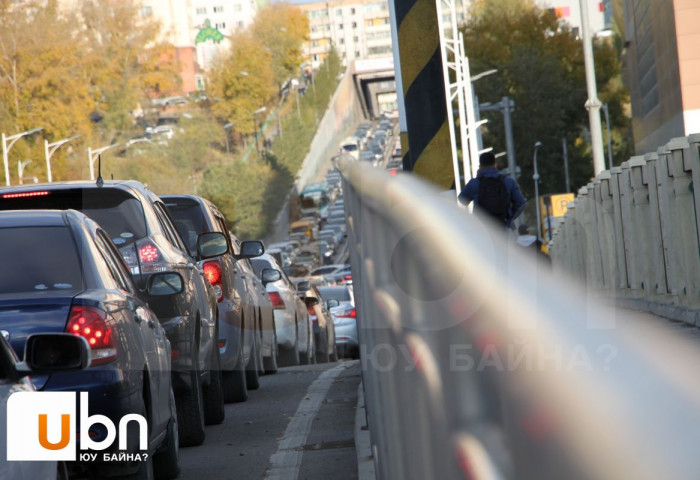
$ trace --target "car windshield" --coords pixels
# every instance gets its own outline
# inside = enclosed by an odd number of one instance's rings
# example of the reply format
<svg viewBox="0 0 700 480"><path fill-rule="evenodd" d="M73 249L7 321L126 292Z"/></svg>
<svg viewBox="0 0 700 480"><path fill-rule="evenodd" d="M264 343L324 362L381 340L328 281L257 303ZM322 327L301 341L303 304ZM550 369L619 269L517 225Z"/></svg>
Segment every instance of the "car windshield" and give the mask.
<svg viewBox="0 0 700 480"><path fill-rule="evenodd" d="M84 290L83 276L76 245L68 227L40 227L0 228L0 266L0 294L34 293L39 294L59 291L76 294Z"/></svg>
<svg viewBox="0 0 700 480"><path fill-rule="evenodd" d="M128 192L117 188L68 188L59 190L52 189L41 195L0 199L0 210L55 209L63 210L72 209L80 211L98 223L109 235L119 248L145 237L147 232L143 208L140 201Z"/></svg>

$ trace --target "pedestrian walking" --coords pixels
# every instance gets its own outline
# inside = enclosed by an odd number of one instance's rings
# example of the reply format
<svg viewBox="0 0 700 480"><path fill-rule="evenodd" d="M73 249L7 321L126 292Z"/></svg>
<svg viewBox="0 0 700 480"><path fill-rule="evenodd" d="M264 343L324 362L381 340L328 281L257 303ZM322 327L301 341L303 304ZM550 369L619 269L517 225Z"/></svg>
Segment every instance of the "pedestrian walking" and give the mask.
<svg viewBox="0 0 700 480"><path fill-rule="evenodd" d="M470 180L459 195L459 201L466 205L473 201L475 212L484 213L509 229L513 228L513 220L521 214L525 204L525 200L515 180L509 177L501 175L497 167L497 162L494 154L490 151L480 154L480 165L476 178Z"/></svg>

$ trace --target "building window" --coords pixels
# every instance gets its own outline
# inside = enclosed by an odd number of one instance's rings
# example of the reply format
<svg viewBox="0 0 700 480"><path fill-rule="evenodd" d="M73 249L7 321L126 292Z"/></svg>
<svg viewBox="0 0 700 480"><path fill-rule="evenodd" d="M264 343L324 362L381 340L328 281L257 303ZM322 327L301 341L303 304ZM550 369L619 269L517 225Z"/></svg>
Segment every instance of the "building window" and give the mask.
<svg viewBox="0 0 700 480"><path fill-rule="evenodd" d="M196 10L196 14L199 15L206 15L207 11L206 7L198 7Z"/></svg>
<svg viewBox="0 0 700 480"><path fill-rule="evenodd" d="M357 28L357 22L352 22L352 28Z"/></svg>
<svg viewBox="0 0 700 480"><path fill-rule="evenodd" d="M152 16L153 13L152 8L151 6L145 6L140 9L141 16L145 18L148 17Z"/></svg>
<svg viewBox="0 0 700 480"><path fill-rule="evenodd" d="M336 9L335 13L337 17L338 16L342 16L342 9Z"/></svg>
<svg viewBox="0 0 700 480"><path fill-rule="evenodd" d="M213 12L216 13L222 13L224 9L223 6L216 6L214 7L213 8Z"/></svg>
<svg viewBox="0 0 700 480"><path fill-rule="evenodd" d="M236 4L233 6L234 12L241 12L242 10L242 5L240 4Z"/></svg>
<svg viewBox="0 0 700 480"><path fill-rule="evenodd" d="M226 23L224 22L220 22L222 23L217 23L215 24L215 28L218 30L222 30L226 28Z"/></svg>
<svg viewBox="0 0 700 480"><path fill-rule="evenodd" d="M237 24L237 28L241 29L244 28L244 22L242 21L238 21Z"/></svg>
<svg viewBox="0 0 700 480"><path fill-rule="evenodd" d="M356 9L355 8L351 8L351 15L355 15L356 11Z"/></svg>
<svg viewBox="0 0 700 480"><path fill-rule="evenodd" d="M343 30L343 24L341 23L342 24L338 24L338 30Z"/></svg>
<svg viewBox="0 0 700 480"><path fill-rule="evenodd" d="M339 43L340 45L344 45L345 42L343 38L342 37L339 41Z"/></svg>

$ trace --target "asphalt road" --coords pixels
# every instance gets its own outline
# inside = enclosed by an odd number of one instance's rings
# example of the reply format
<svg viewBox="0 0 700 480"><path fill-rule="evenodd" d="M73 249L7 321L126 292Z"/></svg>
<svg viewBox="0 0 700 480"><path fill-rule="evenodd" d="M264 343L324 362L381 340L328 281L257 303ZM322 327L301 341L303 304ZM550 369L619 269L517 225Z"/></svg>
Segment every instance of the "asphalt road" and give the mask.
<svg viewBox="0 0 700 480"><path fill-rule="evenodd" d="M334 363L282 368L274 375L261 377L259 390L249 392L248 402L226 405L226 421L220 425L207 427L205 443L201 446L180 449L181 479L212 480L235 479L240 480L265 479L348 480L357 478L357 460L353 436L358 387L360 382L360 367L358 361L342 361Z"/></svg>

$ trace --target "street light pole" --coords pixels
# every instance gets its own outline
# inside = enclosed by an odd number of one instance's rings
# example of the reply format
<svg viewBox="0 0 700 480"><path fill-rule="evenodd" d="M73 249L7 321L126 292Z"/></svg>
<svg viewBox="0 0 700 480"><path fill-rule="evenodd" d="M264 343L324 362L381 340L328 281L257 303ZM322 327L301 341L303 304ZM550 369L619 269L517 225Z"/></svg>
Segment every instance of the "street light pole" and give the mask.
<svg viewBox="0 0 700 480"><path fill-rule="evenodd" d="M12 147L21 137L33 134L41 131L44 127L40 127L25 131L18 134L7 137L4 133L1 134L2 148L4 168L5 169L6 185L10 187L9 159L9 152Z"/></svg>
<svg viewBox="0 0 700 480"><path fill-rule="evenodd" d="M32 162L32 160L28 160L24 161L18 161L18 167L19 185L23 184L23 178L24 170L28 164Z"/></svg>
<svg viewBox="0 0 700 480"><path fill-rule="evenodd" d="M69 138L50 143L46 140L44 140L44 144L45 158L47 166L47 178L49 183L53 182L52 181L52 173L50 160L55 151L63 145L67 143L80 137L82 135L76 135Z"/></svg>
<svg viewBox="0 0 700 480"><path fill-rule="evenodd" d="M89 147L88 148L89 166L90 172L90 176L91 180L95 180L94 166L94 162L96 161L100 154L107 150L115 147L119 145L118 143L110 145L106 146L94 150Z"/></svg>
<svg viewBox="0 0 700 480"><path fill-rule="evenodd" d="M533 178L535 189L536 216L537 240L542 241L541 230L540 212L539 199L539 188L538 184L539 180L539 175L537 165L537 156L538 150L542 145L541 141L536 141L534 148L534 156L533 160L534 170Z"/></svg>
<svg viewBox="0 0 700 480"><path fill-rule="evenodd" d="M603 110L605 115L607 136L608 160L608 169L612 169L613 167L612 149L611 138L611 134L609 114L608 104L606 103L602 104Z"/></svg>
<svg viewBox="0 0 700 480"><path fill-rule="evenodd" d="M588 98L585 105L589 113L589 120L591 135L591 144L595 175L605 170L602 137L602 130L600 114L601 103L597 96L597 92L594 61L590 32L589 21L589 13L587 0L579 0L580 4L582 25L582 37L584 52L584 57Z"/></svg>

